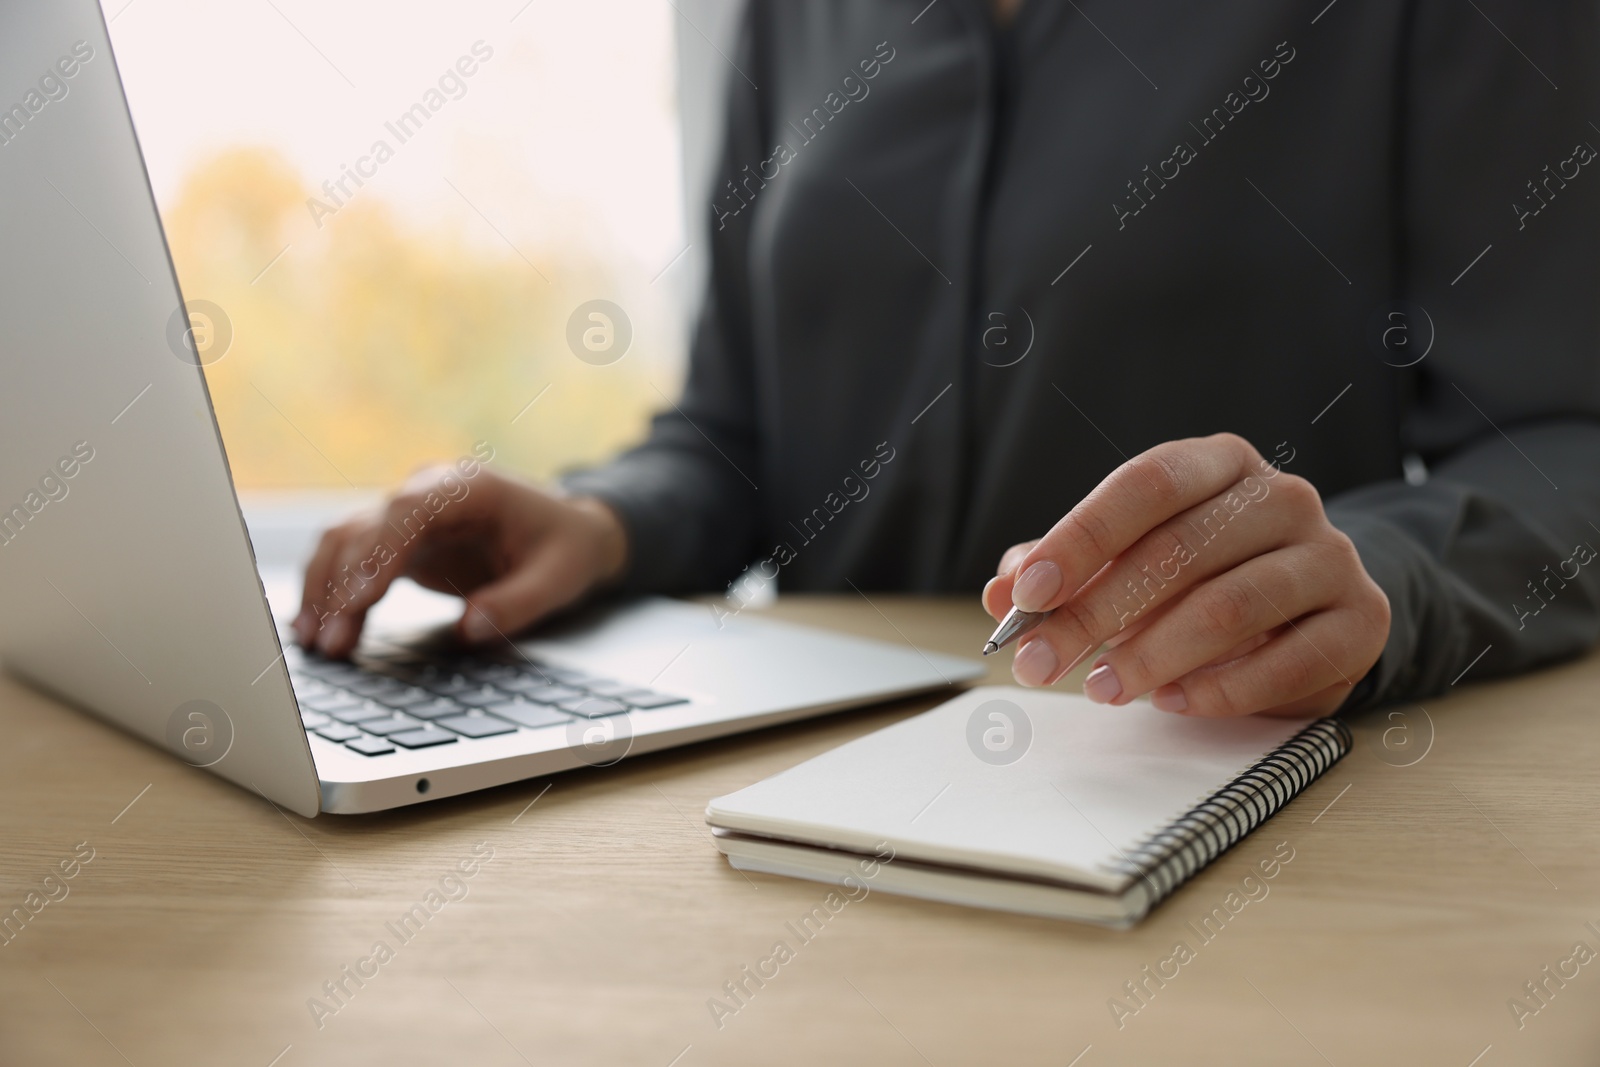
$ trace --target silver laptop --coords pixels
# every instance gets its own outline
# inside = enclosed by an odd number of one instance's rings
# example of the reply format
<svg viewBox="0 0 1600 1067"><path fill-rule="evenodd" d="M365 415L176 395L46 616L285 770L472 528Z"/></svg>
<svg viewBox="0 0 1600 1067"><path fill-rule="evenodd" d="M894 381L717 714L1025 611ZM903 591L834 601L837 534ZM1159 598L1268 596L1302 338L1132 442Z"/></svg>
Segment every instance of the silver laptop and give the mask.
<svg viewBox="0 0 1600 1067"><path fill-rule="evenodd" d="M657 599L591 607L487 654L465 655L427 630L425 612L392 611L351 664L316 660L283 641L285 611L276 624L244 525L99 5L92 0L0 4L0 658L10 672L301 815L386 809L972 680L983 672L975 662Z"/></svg>

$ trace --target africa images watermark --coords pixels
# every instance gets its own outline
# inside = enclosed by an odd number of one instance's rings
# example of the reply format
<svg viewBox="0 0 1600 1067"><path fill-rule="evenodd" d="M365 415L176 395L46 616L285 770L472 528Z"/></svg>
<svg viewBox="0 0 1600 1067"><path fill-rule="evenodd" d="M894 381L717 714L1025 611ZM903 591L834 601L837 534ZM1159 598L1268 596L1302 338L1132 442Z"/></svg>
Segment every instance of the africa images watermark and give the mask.
<svg viewBox="0 0 1600 1067"><path fill-rule="evenodd" d="M1297 54L1286 40L1276 45L1273 57L1259 61L1260 78L1253 74L1245 76L1241 84L1243 95L1237 90L1229 91L1218 106L1197 125L1189 123L1201 139L1200 148L1204 148L1217 139L1230 123L1253 102L1259 103L1271 95L1268 83L1282 72L1282 67L1293 61ZM1148 164L1143 167L1143 177L1126 182L1130 194L1123 198L1130 206L1114 201L1112 207L1121 231L1126 228L1127 220L1141 213L1158 192L1182 174L1182 168L1199 158L1199 150L1190 141L1175 144L1172 154L1156 164L1154 173Z"/></svg>
<svg viewBox="0 0 1600 1067"><path fill-rule="evenodd" d="M306 1006L318 1030L323 1029L328 1019L349 1006L357 993L378 976L382 968L396 958L400 949L414 941L426 925L448 905L465 899L471 890L467 882L477 875L483 866L495 858L495 848L487 841L480 841L473 848L471 857L460 860L403 913L396 919L383 923L387 938L377 938L368 954L342 966L336 976L323 982L322 995L307 998Z"/></svg>
<svg viewBox="0 0 1600 1067"><path fill-rule="evenodd" d="M189 299L175 309L168 320L167 338L170 351L180 360L193 366L210 366L227 354L233 339L232 320L220 305L206 299Z"/></svg>
<svg viewBox="0 0 1600 1067"><path fill-rule="evenodd" d="M980 358L986 365L997 368L1007 368L1020 363L1031 351L1037 336L1037 331L1030 314L1025 307L1017 307L1028 327L1027 341L1020 346L1012 343L1010 335L1011 325L1010 317L1003 311L989 312L985 318L988 323L980 337Z"/></svg>
<svg viewBox="0 0 1600 1067"><path fill-rule="evenodd" d="M792 120L786 124L797 134L796 146L781 141L774 147L770 156L756 164L754 172L748 163L742 168L743 176L737 183L731 178L726 181L727 195L712 202L712 214L716 218L718 231L725 228L728 219L739 214L754 202L757 192L779 176L783 167L799 157L798 150L817 138L832 119L836 117L851 103L865 100L871 91L869 82L880 74L883 66L891 62L898 53L886 40L876 45L873 56L858 62L859 77L853 72L843 76L839 90L832 91L796 126Z"/></svg>
<svg viewBox="0 0 1600 1067"><path fill-rule="evenodd" d="M796 944L792 947L786 939L776 939L767 955L752 964L742 965L735 977L723 983L722 996L707 997L706 1005L712 1021L718 1030L724 1029L727 1020L749 1006L756 993L778 977L782 968L797 957L798 949L810 943L851 903L863 900L871 893L867 883L879 873L882 865L895 859L894 849L885 841L874 847L874 855L859 860L855 872L844 876L839 889L830 890L820 903L795 921L785 923L784 928L794 937Z"/></svg>
<svg viewBox="0 0 1600 1067"><path fill-rule="evenodd" d="M1519 623L1518 630L1526 628L1528 619L1539 615L1571 581L1576 580L1582 567L1594 561L1596 557L1596 550L1587 541L1576 545L1571 556L1557 562L1555 573L1549 564L1543 565L1544 578L1537 583L1530 579L1526 584L1532 595L1523 599L1536 605L1531 610L1515 603L1511 607Z"/></svg>
<svg viewBox="0 0 1600 1067"><path fill-rule="evenodd" d="M438 487L427 492L409 514L401 519L399 527L390 522L391 529L406 545L416 540L446 508L465 499L470 493L470 482L495 456L495 450L486 440L473 444L472 457L463 457L438 481ZM350 602L377 578L382 568L398 559L397 548L387 541L380 541L366 558L354 565L344 564L337 579L328 579L327 589L338 604L328 609L319 608L318 627L350 606Z"/></svg>
<svg viewBox="0 0 1600 1067"><path fill-rule="evenodd" d="M1567 984L1579 977L1583 967L1596 959L1596 952L1585 940L1578 940L1573 945L1570 952L1553 965L1545 964L1536 977L1525 982L1523 986L1524 996L1508 997L1507 1007L1519 1030L1525 1029L1529 1019L1541 1013ZM1585 924L1585 929L1600 938L1600 927L1592 920Z"/></svg>
<svg viewBox="0 0 1600 1067"><path fill-rule="evenodd" d="M1124 1029L1128 1020L1148 1008L1157 993L1182 973L1182 968L1198 958L1198 951L1216 939L1227 925L1238 917L1250 904L1264 901L1272 890L1269 884L1296 855L1294 848L1285 841L1275 846L1272 855L1253 864L1253 871L1242 878L1237 888L1230 889L1219 904L1215 905L1196 922L1190 919L1185 925L1195 936L1195 946L1191 947L1185 939L1177 940L1167 954L1152 964L1145 964L1138 976L1123 983L1121 994L1108 998L1107 1007L1119 1030Z"/></svg>
<svg viewBox="0 0 1600 1067"><path fill-rule="evenodd" d="M603 299L593 299L580 305L570 314L566 328L566 337L569 348L578 359L592 366L607 366L620 360L630 348L633 332L630 318L622 307L611 301Z"/></svg>
<svg viewBox="0 0 1600 1067"><path fill-rule="evenodd" d="M428 88L419 100L392 120L384 123L384 128L395 140L394 146L383 136L375 140L366 154L357 158L353 166L342 164L339 176L325 181L321 186L327 202L314 196L306 201L313 222L321 230L325 220L343 209L368 180L376 176L380 167L394 158L397 148L412 139L434 115L438 113L450 102L462 99L468 92L468 80L495 55L493 48L481 39L471 45L470 54L461 56L437 78L436 85Z"/></svg>
<svg viewBox="0 0 1600 1067"><path fill-rule="evenodd" d="M1379 759L1390 766L1403 769L1420 763L1430 753L1435 737L1435 728L1431 716L1423 705L1417 704L1415 710L1420 713L1420 720L1416 720L1413 711L1395 707L1386 712L1387 725L1381 734L1376 754Z"/></svg>
<svg viewBox="0 0 1600 1067"><path fill-rule="evenodd" d="M778 542L769 555L750 565L742 576L729 584L726 597L737 605L731 611L716 604L711 604L711 611L719 627L758 598L762 590L779 576L780 570L798 558L799 550L814 541L850 504L864 501L871 492L870 484L897 455L897 451L885 441L876 446L872 457L858 461L859 477L854 470L844 475L837 490L831 490L825 495L821 504L800 520L800 524L788 523L800 538L799 548L787 541Z"/></svg>
<svg viewBox="0 0 1600 1067"><path fill-rule="evenodd" d="M1191 518L1187 524L1194 536L1192 541L1187 534L1179 537L1178 546L1170 556L1156 564L1154 570L1147 564L1139 568L1144 577L1138 584L1131 577L1125 582L1131 607L1117 606L1119 630L1157 599L1158 591L1177 579L1183 567L1194 561L1205 547L1226 532L1230 522L1252 504L1264 500L1270 493L1270 480L1278 476L1281 465L1293 460L1293 448L1286 460L1281 453L1284 445L1280 444L1273 461L1260 460L1261 478L1251 474L1242 480L1238 492L1230 491L1223 496L1219 505L1197 522Z"/></svg>
<svg viewBox="0 0 1600 1067"><path fill-rule="evenodd" d="M1579 177L1583 168L1597 157L1596 149L1587 142L1579 142L1574 148L1571 156L1557 163L1555 171L1547 164L1542 168L1542 177L1527 182L1526 186L1531 195L1525 200L1513 201L1512 208L1517 217L1519 231L1525 229L1529 219L1539 215L1556 197L1558 191L1566 188L1568 182Z"/></svg>
<svg viewBox="0 0 1600 1067"><path fill-rule="evenodd" d="M177 706L169 716L165 733L168 748L190 765L201 768L213 766L227 756L231 749L235 734L232 719L220 705L204 699L193 699Z"/></svg>
<svg viewBox="0 0 1600 1067"><path fill-rule="evenodd" d="M20 102L0 110L0 147L6 147L23 132L30 122L35 122L49 104L66 99L70 92L70 82L96 54L92 46L82 39L71 45L70 55L63 55L37 79L37 88L29 87Z"/></svg>
<svg viewBox="0 0 1600 1067"><path fill-rule="evenodd" d="M40 915L49 904L63 902L72 891L69 884L96 855L95 850L89 842L81 841L75 845L72 853L59 861L51 871L43 876L38 889L30 889L23 897L21 903L0 916L0 947L7 946L20 935L23 929Z"/></svg>
<svg viewBox="0 0 1600 1067"><path fill-rule="evenodd" d="M965 731L968 748L979 760L992 766L1006 766L1020 760L1029 750L1033 736L1031 720L1024 709L1013 701L999 698L986 701L975 707L969 715Z"/></svg>
<svg viewBox="0 0 1600 1067"><path fill-rule="evenodd" d="M22 533L25 528L41 514L50 503L57 503L66 499L70 492L70 483L95 456L95 449L85 440L80 440L73 445L70 453L62 456L38 478L38 488L29 490L19 503L0 513L0 548L6 547Z"/></svg>

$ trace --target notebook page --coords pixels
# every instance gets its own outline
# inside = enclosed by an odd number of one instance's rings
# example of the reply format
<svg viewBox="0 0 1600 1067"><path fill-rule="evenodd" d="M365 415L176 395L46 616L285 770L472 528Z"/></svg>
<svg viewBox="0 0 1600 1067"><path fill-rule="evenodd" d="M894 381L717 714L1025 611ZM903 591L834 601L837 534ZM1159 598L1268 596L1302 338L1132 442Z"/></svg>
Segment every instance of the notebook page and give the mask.
<svg viewBox="0 0 1600 1067"><path fill-rule="evenodd" d="M1079 695L985 686L966 692L928 712L863 737L738 792L712 800L706 814L712 826L869 852L886 841L897 856L1049 878L1115 890L1127 881L1104 868L1296 734L1308 720L1253 717L1225 720L1191 718L1158 711L1145 704L1106 708ZM1003 718L1026 720L1013 722L1007 750Z"/></svg>

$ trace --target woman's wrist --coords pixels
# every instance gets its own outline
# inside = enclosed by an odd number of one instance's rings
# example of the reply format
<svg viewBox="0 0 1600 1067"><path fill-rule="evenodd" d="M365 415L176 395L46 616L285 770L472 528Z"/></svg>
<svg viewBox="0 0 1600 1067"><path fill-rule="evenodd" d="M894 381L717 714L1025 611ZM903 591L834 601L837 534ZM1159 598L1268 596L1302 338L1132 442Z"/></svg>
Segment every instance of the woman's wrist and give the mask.
<svg viewBox="0 0 1600 1067"><path fill-rule="evenodd" d="M626 568L628 557L628 540L626 528L617 512L607 503L595 496L569 497L565 502L575 510L592 528L593 543L596 549L595 581L597 585L610 585L620 580Z"/></svg>

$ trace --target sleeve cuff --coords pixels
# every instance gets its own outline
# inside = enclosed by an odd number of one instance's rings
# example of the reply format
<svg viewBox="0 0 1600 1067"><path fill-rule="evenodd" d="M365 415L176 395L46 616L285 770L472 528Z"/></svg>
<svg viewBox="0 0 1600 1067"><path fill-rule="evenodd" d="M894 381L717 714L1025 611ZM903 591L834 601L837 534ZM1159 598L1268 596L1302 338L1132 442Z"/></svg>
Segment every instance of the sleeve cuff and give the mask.
<svg viewBox="0 0 1600 1067"><path fill-rule="evenodd" d="M1384 518L1352 510L1330 506L1327 513L1335 526L1351 538L1368 573L1389 599L1391 618L1389 633L1379 660L1358 683L1340 710L1357 710L1395 702L1414 694L1436 691L1438 680L1428 675L1453 659L1441 648L1427 658L1435 669L1425 671L1420 652L1438 634L1423 635L1430 605L1439 605L1440 597L1428 588L1432 563L1422 546Z"/></svg>

